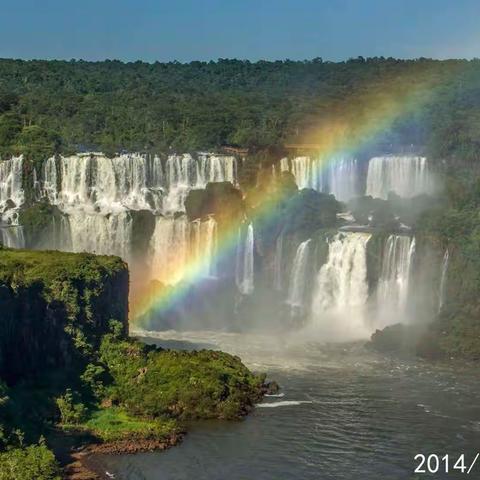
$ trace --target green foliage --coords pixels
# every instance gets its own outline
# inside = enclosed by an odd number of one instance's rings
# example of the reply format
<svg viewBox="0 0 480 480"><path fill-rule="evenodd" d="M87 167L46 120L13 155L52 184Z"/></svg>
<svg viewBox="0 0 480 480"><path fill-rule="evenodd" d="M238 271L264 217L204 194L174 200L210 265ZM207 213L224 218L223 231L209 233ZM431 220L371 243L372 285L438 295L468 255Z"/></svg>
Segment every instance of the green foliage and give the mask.
<svg viewBox="0 0 480 480"><path fill-rule="evenodd" d="M103 340L100 350L102 360L107 365L114 380L110 393L112 400L119 403L131 414L150 417L167 416L183 419L196 418L237 418L246 413L261 396L262 378L254 375L235 357L222 352L202 350L197 352L165 351L155 349L134 341L116 341L108 334Z"/></svg>
<svg viewBox="0 0 480 480"><path fill-rule="evenodd" d="M167 438L170 434L178 429L177 422L173 419L162 418L153 420L134 417L121 408L114 407L102 408L93 412L88 420L84 423L83 427L100 439L105 442L113 442L118 440L127 439L132 440L137 437L143 439L153 439L157 440Z"/></svg>
<svg viewBox="0 0 480 480"><path fill-rule="evenodd" d="M100 399L104 396L105 390L105 384L106 371L104 367L100 365L89 363L86 367L84 373L79 377L84 385L91 390L93 394L96 398Z"/></svg>
<svg viewBox="0 0 480 480"><path fill-rule="evenodd" d="M128 275L126 264L117 257L104 257L86 254L1 249L0 254L0 374L12 383L52 365L68 368L80 369L77 376L81 373L87 363L93 363L95 350L102 334L109 331L109 323L112 318L118 318L125 326L127 321ZM28 325L30 335L22 335L24 325Z"/></svg>
<svg viewBox="0 0 480 480"><path fill-rule="evenodd" d="M23 448L14 448L0 454L0 480L34 480L60 480L60 470L53 453L42 443L38 445L33 445Z"/></svg>
<svg viewBox="0 0 480 480"><path fill-rule="evenodd" d="M155 63L107 61L93 63L81 61L35 61L1 60L0 118L10 114L10 119L0 120L0 134L7 142L1 142L4 152L33 154L40 151L45 155L60 150L64 152L81 149L98 149L111 153L122 149L167 151L171 148L185 151L218 147L225 144L249 147L254 149L300 141L320 124L352 107L358 97L369 99L388 90L388 83L407 88L427 77L437 86L430 102L421 101L426 104L396 123L382 140L387 143L428 145L435 157L461 156L474 160L478 157L480 124L478 109L480 64L478 60L467 61L401 60L379 57L335 63L317 60L260 62L221 59L217 62ZM356 117L365 113L354 107Z"/></svg>
<svg viewBox="0 0 480 480"><path fill-rule="evenodd" d="M62 424L69 425L73 425L81 423L85 419L86 415L86 406L79 402L75 402L75 398L74 395L70 389L67 389L64 395L61 396L56 399L56 403L60 413L60 419Z"/></svg>
<svg viewBox="0 0 480 480"><path fill-rule="evenodd" d="M476 178L465 178L455 175L447 178L448 205L430 210L417 222L418 238L427 238L430 244L440 250L440 256L448 248L450 254L447 278L445 303L441 313L422 344L422 348L428 351L434 350L439 354L480 359L480 298L478 294L480 287L480 180Z"/></svg>

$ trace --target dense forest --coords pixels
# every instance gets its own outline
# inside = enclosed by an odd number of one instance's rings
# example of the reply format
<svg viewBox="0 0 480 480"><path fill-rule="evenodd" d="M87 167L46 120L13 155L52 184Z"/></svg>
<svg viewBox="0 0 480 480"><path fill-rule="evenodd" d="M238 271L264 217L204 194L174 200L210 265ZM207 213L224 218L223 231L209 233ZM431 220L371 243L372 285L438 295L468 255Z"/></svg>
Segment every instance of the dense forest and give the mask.
<svg viewBox="0 0 480 480"><path fill-rule="evenodd" d="M319 58L308 61L246 61L221 59L217 62L123 63L119 61L89 62L80 60L64 61L40 61L0 60L0 147L3 154L23 153L44 156L56 152L99 150L109 153L122 150L153 151L212 149L224 145L247 147L254 149L305 141L310 131L321 122L328 121L332 114L347 115L353 104L363 104L358 98L364 98L363 109L372 109L371 96L389 94L388 90L409 89L422 82L427 82L428 100L394 122L381 138L383 142L420 146L437 158L458 157L471 161L477 160L480 141L480 60L437 61L428 59L359 58L337 63L327 62ZM357 109L353 113L359 120L364 112Z"/></svg>

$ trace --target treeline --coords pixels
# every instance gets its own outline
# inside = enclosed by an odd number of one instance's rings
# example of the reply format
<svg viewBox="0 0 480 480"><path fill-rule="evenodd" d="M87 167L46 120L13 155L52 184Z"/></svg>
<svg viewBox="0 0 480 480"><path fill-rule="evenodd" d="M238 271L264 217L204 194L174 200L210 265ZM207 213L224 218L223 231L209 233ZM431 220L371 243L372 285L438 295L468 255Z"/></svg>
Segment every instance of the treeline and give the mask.
<svg viewBox="0 0 480 480"><path fill-rule="evenodd" d="M119 61L90 62L80 61L42 61L0 60L0 148L2 154L23 153L34 156L60 152L97 149L108 153L123 150L157 151L211 149L224 145L258 148L280 146L288 142L301 142L315 126L352 109L359 99L384 93L392 79L406 89L415 88L416 82L429 77L435 80L435 93L429 102L398 120L382 138L383 142L426 146L435 157L461 157L465 160L477 160L480 141L480 61L418 59L405 61L391 58L360 58L338 63L326 62L319 58L308 61L254 62L222 59L216 62L166 63L123 63ZM363 113L352 110L349 119L355 121L355 115ZM372 108L366 100L361 108Z"/></svg>

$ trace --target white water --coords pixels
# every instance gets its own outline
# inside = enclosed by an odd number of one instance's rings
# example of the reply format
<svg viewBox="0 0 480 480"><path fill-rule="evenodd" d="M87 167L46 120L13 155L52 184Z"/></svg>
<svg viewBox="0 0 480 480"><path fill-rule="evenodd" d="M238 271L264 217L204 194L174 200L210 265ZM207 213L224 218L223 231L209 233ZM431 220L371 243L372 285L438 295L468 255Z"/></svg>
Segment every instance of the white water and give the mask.
<svg viewBox="0 0 480 480"><path fill-rule="evenodd" d="M309 254L309 246L311 242L311 238L299 244L294 260L290 278L287 302L292 308L292 314L295 309L303 307L305 299L305 290L307 278L307 270Z"/></svg>
<svg viewBox="0 0 480 480"><path fill-rule="evenodd" d="M429 171L427 158L418 156L383 156L371 158L368 165L366 195L370 195L377 198L387 199L389 191L392 191L402 197L408 198L416 195L433 193L434 188L433 179Z"/></svg>
<svg viewBox="0 0 480 480"><path fill-rule="evenodd" d="M366 249L370 235L363 233L349 233L338 233L329 243L329 249L328 260L321 268L317 276L312 305L312 312L311 327L320 334L321 338L325 340L334 340L340 338L344 340L360 338L368 335L368 330L365 323L365 313L368 297Z"/></svg>
<svg viewBox="0 0 480 480"><path fill-rule="evenodd" d="M111 159L99 154L79 154L68 157L50 158L45 162L43 170L43 191L51 203L58 205L60 209L66 211L77 208L99 212L104 214L129 209L138 210L142 209L155 210L161 209L164 180L162 165L160 158L136 154L125 154ZM60 182L56 173L60 172Z"/></svg>
<svg viewBox="0 0 480 480"><path fill-rule="evenodd" d="M185 216L177 218L158 216L156 220L155 227L150 243L151 273L151 278L158 280L163 283L172 285L184 279L187 274L194 274L196 278L200 277L207 278L215 275L215 256L217 240L217 226L213 217L203 222L199 220L190 223ZM193 264L196 271L189 271Z"/></svg>
<svg viewBox="0 0 480 480"><path fill-rule="evenodd" d="M441 273L439 291L439 296L438 313L440 313L443 307L445 302L446 286L447 275L449 260L449 252L447 248L444 255L441 268Z"/></svg>
<svg viewBox="0 0 480 480"><path fill-rule="evenodd" d="M235 185L237 184L237 163L235 157L231 156L221 156L203 153L200 153L197 161L189 154L169 156L166 162L167 181L166 185L167 193L162 210L166 214L184 210L184 203L189 191L194 188L204 188L208 182L221 182L228 181Z"/></svg>
<svg viewBox="0 0 480 480"><path fill-rule="evenodd" d="M299 156L291 160L291 172L294 176L299 189L306 188L311 188L320 192L333 194L339 201L346 201L358 195L359 167L357 160L353 157L343 156L324 158L323 157L313 158L306 156ZM281 159L281 170L286 171L290 170L288 159Z"/></svg>
<svg viewBox="0 0 480 480"><path fill-rule="evenodd" d="M106 255L118 255L127 261L130 257L130 253L132 229L132 220L129 212L125 211L107 215L83 212L78 210L72 210L69 215L63 227L62 240L62 250L77 252L87 252ZM65 232L67 226L69 230Z"/></svg>
<svg viewBox="0 0 480 480"><path fill-rule="evenodd" d="M415 252L415 238L407 236L397 235L390 235L386 242L383 254L381 272L377 289L377 324L378 328L382 328L390 324L407 320L408 311L407 313L409 286L413 259Z"/></svg>
<svg viewBox="0 0 480 480"><path fill-rule="evenodd" d="M4 223L14 225L18 225L18 209L24 202L24 192L22 186L22 179L23 157L21 156L6 160L0 160L0 223ZM7 208L10 203L12 208Z"/></svg>
<svg viewBox="0 0 480 480"><path fill-rule="evenodd" d="M249 295L253 293L254 289L254 234L253 225L249 223L244 241L242 243L241 230L239 234L239 240L237 244L236 279L236 283L239 290L243 295Z"/></svg>
<svg viewBox="0 0 480 480"><path fill-rule="evenodd" d="M235 157L200 153L196 159L191 154L171 155L163 162L160 157L135 154L123 154L110 159L101 154L80 154L67 157L52 157L45 162L42 173L43 179L41 189L42 195L68 216L60 243L60 249L67 250L117 254L128 260L131 252L132 224L129 210L148 210L155 214L161 213L167 217L157 217L155 231L151 240L151 251L153 255L153 277L173 284L183 277L185 264L195 253L189 250L197 248L197 254L205 258L201 266L206 276L216 275L212 262L216 245L216 224L213 219L190 226L185 219L173 220L173 213L185 210L184 203L189 191L193 188L204 188L208 182L228 181L237 184L237 165Z"/></svg>
<svg viewBox="0 0 480 480"><path fill-rule="evenodd" d="M43 170L43 192L50 202L57 205L63 210L74 207L88 208L106 213L127 209L134 210L149 210L166 214L184 210L184 201L191 188L203 188L209 182L229 181L237 184L237 166L235 157L200 153L197 160L190 154L172 155L167 158L164 166L160 157L136 154L123 154L110 159L100 154L79 154L68 157L51 158L46 161ZM58 170L61 178L60 185L58 179Z"/></svg>
<svg viewBox="0 0 480 480"><path fill-rule="evenodd" d="M23 230L23 227L19 226L7 226L9 227L0 228L0 243L6 247L13 248L25 248L25 242Z"/></svg>

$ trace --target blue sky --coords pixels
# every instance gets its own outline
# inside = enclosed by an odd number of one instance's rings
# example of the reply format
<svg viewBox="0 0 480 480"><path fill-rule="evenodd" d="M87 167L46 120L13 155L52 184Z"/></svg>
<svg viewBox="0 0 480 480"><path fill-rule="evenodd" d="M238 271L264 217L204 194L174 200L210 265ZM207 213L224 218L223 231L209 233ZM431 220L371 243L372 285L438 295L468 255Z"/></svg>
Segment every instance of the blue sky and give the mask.
<svg viewBox="0 0 480 480"><path fill-rule="evenodd" d="M123 60L168 61L210 60L219 58L262 59L302 59L320 57L329 60L339 60L359 56L431 57L442 58L460 57L465 58L480 57L480 0L168 0L0 0L0 57L26 58L102 60L106 58Z"/></svg>

